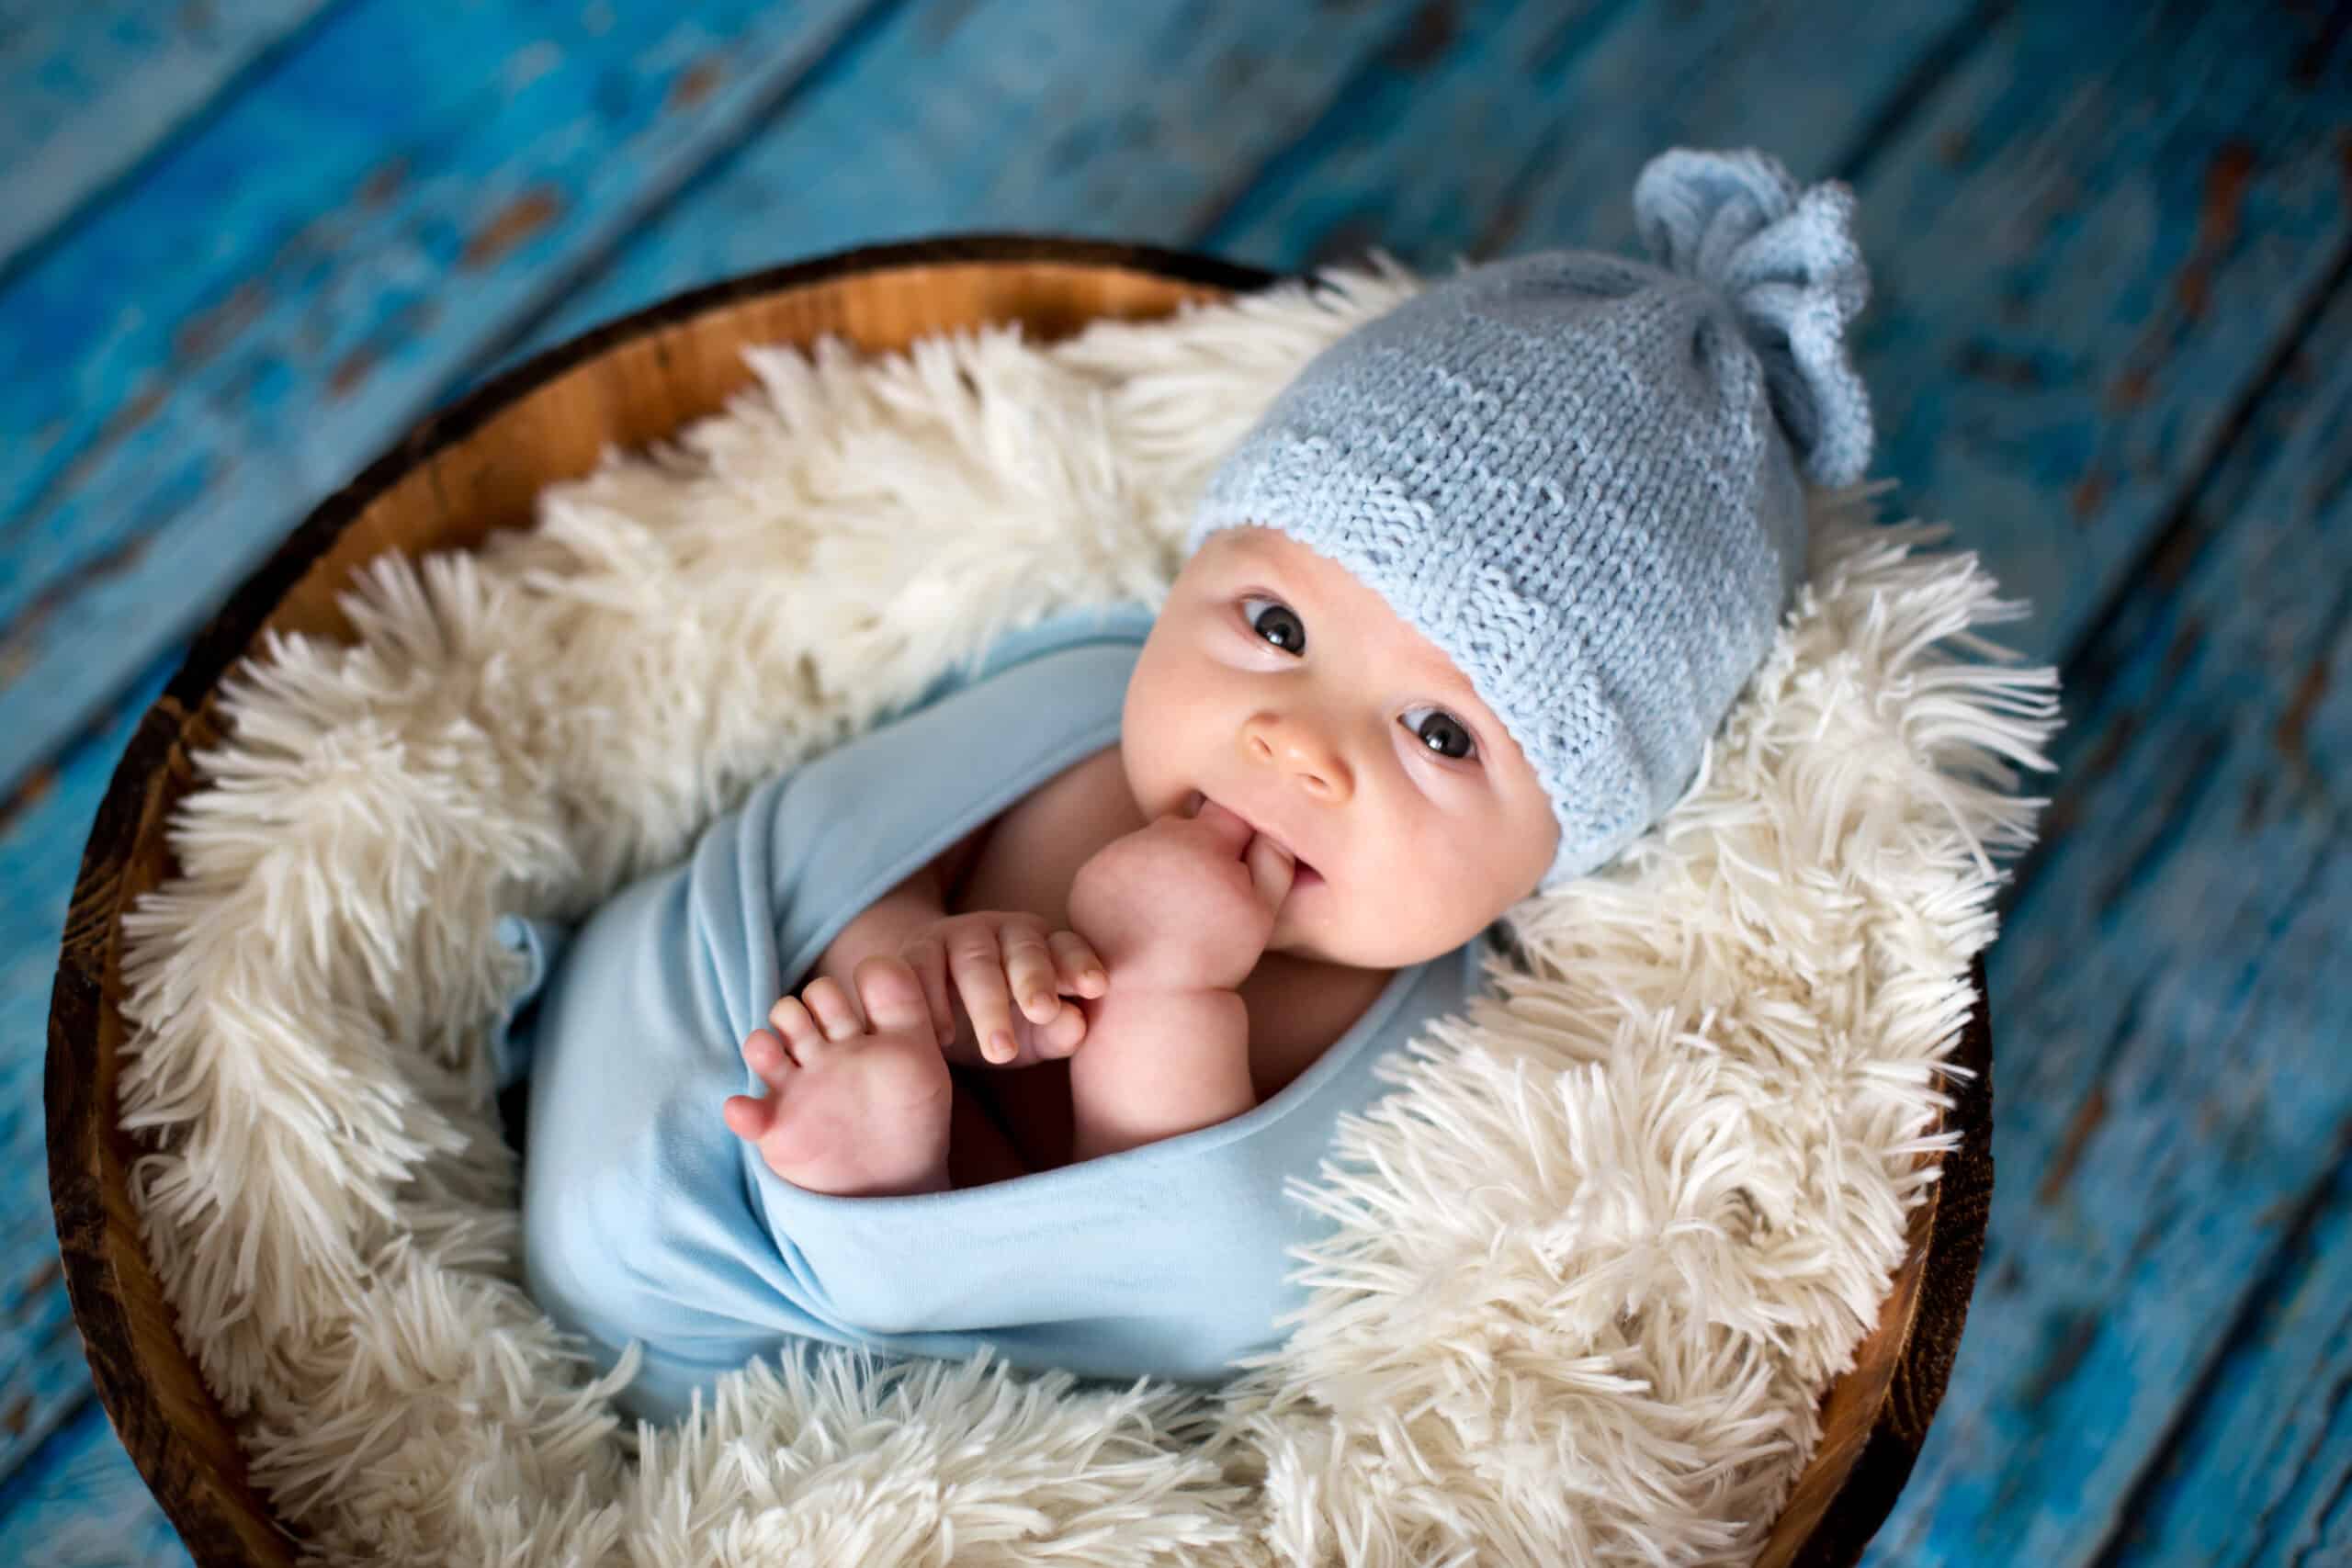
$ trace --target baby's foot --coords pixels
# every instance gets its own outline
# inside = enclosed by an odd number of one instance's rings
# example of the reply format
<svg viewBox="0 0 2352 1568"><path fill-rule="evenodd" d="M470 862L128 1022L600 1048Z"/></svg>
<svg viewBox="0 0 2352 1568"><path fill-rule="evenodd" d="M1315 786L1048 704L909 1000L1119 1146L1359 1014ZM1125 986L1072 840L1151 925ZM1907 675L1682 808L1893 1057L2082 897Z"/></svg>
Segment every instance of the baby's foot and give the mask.
<svg viewBox="0 0 2352 1568"><path fill-rule="evenodd" d="M849 1196L945 1191L952 1083L919 981L903 960L876 956L860 963L853 977L872 1028L863 1029L844 990L829 976L805 987L806 1002L787 995L769 1015L775 1029L755 1029L743 1044L743 1056L769 1090L765 1097L730 1096L722 1110L729 1129L758 1145L771 1170L811 1192Z"/></svg>

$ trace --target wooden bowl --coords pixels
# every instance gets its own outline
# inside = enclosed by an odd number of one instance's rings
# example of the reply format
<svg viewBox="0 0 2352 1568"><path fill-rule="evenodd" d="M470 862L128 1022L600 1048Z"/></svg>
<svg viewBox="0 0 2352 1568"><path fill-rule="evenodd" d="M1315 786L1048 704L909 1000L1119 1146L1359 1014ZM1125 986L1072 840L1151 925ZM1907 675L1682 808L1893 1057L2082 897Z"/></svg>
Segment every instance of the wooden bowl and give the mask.
<svg viewBox="0 0 2352 1568"><path fill-rule="evenodd" d="M838 333L868 353L892 352L937 331L1017 317L1035 338L1065 337L1095 317L1157 318L1189 299L1215 299L1279 282L1276 275L1204 256L1137 245L1025 235L978 234L852 250L692 291L589 333L513 368L421 423L344 490L324 501L197 637L178 674L142 718L114 773L87 842L65 930L51 1012L45 1091L53 1206L69 1292L99 1396L127 1450L198 1564L294 1564L298 1542L252 1485L232 1427L184 1348L141 1236L125 1175L139 1148L119 1127L115 1080L122 1039L119 915L179 872L164 839L167 816L193 781L190 754L221 739L213 703L220 677L271 628L349 638L335 594L377 553L472 547L494 529L527 525L543 486L589 472L605 443L635 447L716 412L750 378L741 348ZM1802 1473L1758 1561L1765 1568L1854 1563L1906 1480L1947 1381L1979 1261L1990 1193L1990 1043L1981 957L1972 972L1976 1005L1955 1058L1976 1075L1961 1085L1951 1122L1962 1135L1930 1198L1911 1216L1908 1254L1854 1367L1826 1393L1824 1439Z"/></svg>

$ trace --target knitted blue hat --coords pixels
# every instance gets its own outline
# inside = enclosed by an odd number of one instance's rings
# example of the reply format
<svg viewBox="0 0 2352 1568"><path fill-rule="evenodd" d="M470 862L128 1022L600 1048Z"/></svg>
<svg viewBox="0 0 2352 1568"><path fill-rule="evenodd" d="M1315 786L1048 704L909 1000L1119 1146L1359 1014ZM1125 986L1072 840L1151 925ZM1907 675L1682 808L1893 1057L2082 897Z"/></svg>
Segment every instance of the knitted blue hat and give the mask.
<svg viewBox="0 0 2352 1568"><path fill-rule="evenodd" d="M1849 361L1843 333L1868 297L1868 276L1852 237L1853 192L1835 180L1802 191L1769 154L1673 149L1651 160L1634 185L1635 222L1657 265L1595 251L1556 250L1465 267L1327 346L1286 386L1209 479L1183 546L1189 557L1214 530L1250 524L1279 530L1351 572L1450 658L1510 733L1550 795L1562 835L1542 892L1604 864L1672 806L1692 780L1706 742L1768 651L1804 569L1806 519L1797 469L1817 485L1849 485L1862 475L1873 444L1868 393Z"/></svg>

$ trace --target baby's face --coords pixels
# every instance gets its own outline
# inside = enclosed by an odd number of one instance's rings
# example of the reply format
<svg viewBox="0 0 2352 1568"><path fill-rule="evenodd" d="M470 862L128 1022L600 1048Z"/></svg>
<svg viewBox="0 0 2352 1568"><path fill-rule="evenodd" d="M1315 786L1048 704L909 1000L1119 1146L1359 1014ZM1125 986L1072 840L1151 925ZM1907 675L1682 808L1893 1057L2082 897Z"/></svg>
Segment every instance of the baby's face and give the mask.
<svg viewBox="0 0 2352 1568"><path fill-rule="evenodd" d="M1446 657L1346 570L1275 530L1249 525L1212 533L1177 577L1126 686L1120 742L1128 785L1146 818L1182 813L1196 789L1288 846L1302 863L1276 921L1269 950L1360 967L1398 968L1452 952L1535 887L1555 852L1558 829L1546 795L1513 740Z"/></svg>

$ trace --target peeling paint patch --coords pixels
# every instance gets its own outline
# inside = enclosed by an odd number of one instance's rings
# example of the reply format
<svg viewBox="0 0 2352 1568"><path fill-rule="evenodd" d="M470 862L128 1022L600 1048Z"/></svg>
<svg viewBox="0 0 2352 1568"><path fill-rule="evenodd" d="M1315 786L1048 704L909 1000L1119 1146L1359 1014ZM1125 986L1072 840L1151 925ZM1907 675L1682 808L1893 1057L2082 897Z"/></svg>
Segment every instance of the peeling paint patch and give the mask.
<svg viewBox="0 0 2352 1568"><path fill-rule="evenodd" d="M468 270L481 270L494 265L508 253L554 220L562 210L562 201L557 192L542 186L526 193L508 204L469 241L458 261Z"/></svg>
<svg viewBox="0 0 2352 1568"><path fill-rule="evenodd" d="M2067 1128L2037 1190L2036 1200L2044 1206L2053 1201L2064 1189L2080 1157L2086 1142L2103 1120L2109 1108L2102 1087L2095 1085Z"/></svg>
<svg viewBox="0 0 2352 1568"><path fill-rule="evenodd" d="M666 107L673 112L692 107L707 98L724 78L723 67L716 59L707 59L697 62L681 73L673 83L666 99Z"/></svg>
<svg viewBox="0 0 2352 1568"><path fill-rule="evenodd" d="M365 381L378 363L378 356L370 346L363 344L347 353L330 371L327 379L327 390L331 400L339 400L346 397Z"/></svg>

